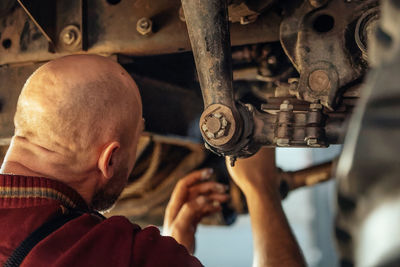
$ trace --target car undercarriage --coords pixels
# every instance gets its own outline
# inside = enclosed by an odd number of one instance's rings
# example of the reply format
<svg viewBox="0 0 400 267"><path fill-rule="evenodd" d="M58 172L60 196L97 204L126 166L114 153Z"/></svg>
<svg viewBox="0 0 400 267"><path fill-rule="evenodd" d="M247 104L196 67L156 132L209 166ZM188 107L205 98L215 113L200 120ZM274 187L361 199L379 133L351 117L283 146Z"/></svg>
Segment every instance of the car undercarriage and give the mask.
<svg viewBox="0 0 400 267"><path fill-rule="evenodd" d="M279 147L327 147L332 144L343 144L345 134L353 130L357 122L349 120L366 90L363 85L368 71L382 65L380 58L391 59L390 51L379 43L390 43L397 38L378 26L381 18L381 2L374 0L316 0L302 1L250 0L206 1L174 0L44 0L2 0L0 7L0 146L8 146L14 131L13 117L19 93L30 74L47 61L71 54L97 54L109 57L122 65L138 84L143 101L143 110L147 131L139 143L138 166L130 178L130 184L121 197L117 211L136 217L153 212L153 221L160 222L166 202L178 178L187 172L210 163L214 164L223 182L229 184L229 179L223 165L223 158L216 155L229 157L233 165L237 158L253 156L262 146ZM296 173L282 173L282 196L299 186L310 185L332 178L332 162ZM245 201L237 188L231 190L232 204L224 208L222 216L212 219L211 223L228 224L234 220L234 213L246 212ZM339 188L343 194L339 195L339 208L343 209L342 202L354 203L353 194L341 182ZM346 246L352 241L344 240L345 264L351 262L353 255ZM393 10L397 11L395 1L387 1ZM396 20L394 14L390 19L397 28ZM339 236L347 231L339 230Z"/></svg>

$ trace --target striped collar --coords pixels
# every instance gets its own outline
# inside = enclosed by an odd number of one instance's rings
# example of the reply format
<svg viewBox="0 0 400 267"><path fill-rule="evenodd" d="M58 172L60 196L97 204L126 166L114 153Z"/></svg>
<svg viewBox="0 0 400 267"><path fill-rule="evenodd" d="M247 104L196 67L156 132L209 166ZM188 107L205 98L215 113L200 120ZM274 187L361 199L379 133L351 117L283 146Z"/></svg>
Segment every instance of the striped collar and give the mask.
<svg viewBox="0 0 400 267"><path fill-rule="evenodd" d="M60 182L46 178L40 177L34 177L14 175L4 174L0 174L0 208L19 208L30 207L47 203L56 202L63 206L68 208L79 209L83 211L87 211L88 207L86 203L80 195L75 190Z"/></svg>

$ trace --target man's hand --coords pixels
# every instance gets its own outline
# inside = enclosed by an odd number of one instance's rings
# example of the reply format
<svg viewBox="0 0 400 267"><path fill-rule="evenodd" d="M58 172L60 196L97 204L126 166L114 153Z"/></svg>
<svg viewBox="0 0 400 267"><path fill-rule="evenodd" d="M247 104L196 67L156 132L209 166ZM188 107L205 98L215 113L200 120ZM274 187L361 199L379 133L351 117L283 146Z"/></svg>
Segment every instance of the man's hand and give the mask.
<svg viewBox="0 0 400 267"><path fill-rule="evenodd" d="M232 178L245 194L251 219L253 237L254 249L253 267L278 266L287 266L296 267L305 266L303 257L295 239L292 234L281 205L279 190L279 182L276 170L275 161L275 149L267 148L262 148L258 153L251 157L246 159L238 159L235 167L231 167L229 163L227 166L228 170Z"/></svg>
<svg viewBox="0 0 400 267"><path fill-rule="evenodd" d="M234 167L231 167L227 158L227 168L231 177L234 181L242 190L246 195L246 193L250 194L256 192L254 191L265 193L264 191L275 196L279 189L279 183L275 160L275 149L271 148L261 148L257 153L249 158L238 159Z"/></svg>
<svg viewBox="0 0 400 267"><path fill-rule="evenodd" d="M212 173L212 169L202 169L204 170L195 171L180 180L173 191L171 198L167 206L164 221L163 230L163 234L171 236L179 243L185 246L192 255L195 247L195 234L197 226L200 221L204 217L221 210L221 203L225 202L230 198L226 193L227 188L222 184L208 180Z"/></svg>

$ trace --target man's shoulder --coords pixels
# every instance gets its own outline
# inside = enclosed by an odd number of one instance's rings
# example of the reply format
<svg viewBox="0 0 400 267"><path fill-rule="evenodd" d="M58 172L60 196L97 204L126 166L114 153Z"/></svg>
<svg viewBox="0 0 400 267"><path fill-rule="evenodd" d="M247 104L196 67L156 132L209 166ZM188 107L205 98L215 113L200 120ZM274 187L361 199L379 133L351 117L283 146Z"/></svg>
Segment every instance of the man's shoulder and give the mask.
<svg viewBox="0 0 400 267"><path fill-rule="evenodd" d="M185 248L177 243L173 238L162 236L158 228L153 226L146 227L142 229L136 224L130 222L127 218L120 216L114 216L107 219L100 219L99 217L88 214L84 214L78 218L69 222L38 244L31 252L26 259L27 266L43 266L44 263L51 263L52 266L177 266L201 266L200 262L195 258L189 254Z"/></svg>
<svg viewBox="0 0 400 267"><path fill-rule="evenodd" d="M142 228L136 224L130 222L126 217L120 216L114 216L104 220L101 224L105 230L112 230L114 238L116 237L115 231L118 231L117 235L121 234L126 237L126 230L133 231L132 236L133 266L142 266L145 261L146 266L202 266L200 262L194 257L189 254L185 247L177 243L176 240L168 236L162 236L159 229L155 226L149 226ZM114 228L120 228L117 230Z"/></svg>
<svg viewBox="0 0 400 267"><path fill-rule="evenodd" d="M141 231L142 229L140 226L129 221L129 219L123 216L113 216L108 218L107 218L100 221L95 227L115 228L126 231L128 229L132 231L137 232ZM88 216L94 216L92 215L85 215Z"/></svg>

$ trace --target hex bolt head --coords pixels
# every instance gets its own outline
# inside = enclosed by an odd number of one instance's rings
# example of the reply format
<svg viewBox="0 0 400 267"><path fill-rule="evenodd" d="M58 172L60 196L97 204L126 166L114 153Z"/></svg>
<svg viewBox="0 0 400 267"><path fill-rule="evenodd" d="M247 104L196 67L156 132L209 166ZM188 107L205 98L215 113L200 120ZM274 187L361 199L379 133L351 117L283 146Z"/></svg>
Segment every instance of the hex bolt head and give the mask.
<svg viewBox="0 0 400 267"><path fill-rule="evenodd" d="M319 147L322 146L318 143L318 139L316 138L308 138L306 142L307 142L307 146L315 147Z"/></svg>
<svg viewBox="0 0 400 267"><path fill-rule="evenodd" d="M62 37L63 43L67 45L70 45L75 41L76 37L75 32L70 30L71 31L67 31Z"/></svg>
<svg viewBox="0 0 400 267"><path fill-rule="evenodd" d="M278 138L276 142L277 146L287 147L290 146L290 140L287 138Z"/></svg>
<svg viewBox="0 0 400 267"><path fill-rule="evenodd" d="M215 136L216 138L220 138L220 137L224 136L225 132L225 130L221 129L220 132L219 130Z"/></svg>
<svg viewBox="0 0 400 267"><path fill-rule="evenodd" d="M228 122L224 115L220 113L212 113L207 116L201 126L201 128L204 134L210 139L217 139L223 137L226 133Z"/></svg>
<svg viewBox="0 0 400 267"><path fill-rule="evenodd" d="M225 129L227 127L228 123L225 117L222 117L221 120L222 128Z"/></svg>
<svg viewBox="0 0 400 267"><path fill-rule="evenodd" d="M60 33L59 36L59 40L65 47L69 47L69 48L73 47L77 45L81 42L81 35L80 31L78 27L74 25L69 25L65 27L64 27Z"/></svg>
<svg viewBox="0 0 400 267"><path fill-rule="evenodd" d="M293 104L292 106L288 100L284 100L282 104L280 106L280 110L284 111L288 111L293 110Z"/></svg>
<svg viewBox="0 0 400 267"><path fill-rule="evenodd" d="M137 21L137 23L136 28L139 34L140 33L142 35L149 35L152 31L152 21L149 19L145 17L142 18Z"/></svg>
<svg viewBox="0 0 400 267"><path fill-rule="evenodd" d="M309 75L308 82L310 89L316 92L321 92L329 90L331 87L331 82L328 73L324 70L317 69L319 70L315 70Z"/></svg>
<svg viewBox="0 0 400 267"><path fill-rule="evenodd" d="M215 134L210 132L206 132L206 135L209 139L213 139L217 137L216 136Z"/></svg>

